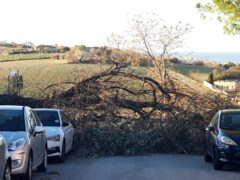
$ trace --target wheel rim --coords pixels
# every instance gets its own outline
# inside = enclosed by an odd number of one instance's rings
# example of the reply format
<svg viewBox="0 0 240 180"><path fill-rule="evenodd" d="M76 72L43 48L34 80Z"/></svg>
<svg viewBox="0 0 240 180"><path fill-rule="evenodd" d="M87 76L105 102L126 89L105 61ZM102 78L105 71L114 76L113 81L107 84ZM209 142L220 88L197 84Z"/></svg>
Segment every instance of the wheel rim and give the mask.
<svg viewBox="0 0 240 180"><path fill-rule="evenodd" d="M5 170L4 180L11 180L11 173L10 168L8 165Z"/></svg>

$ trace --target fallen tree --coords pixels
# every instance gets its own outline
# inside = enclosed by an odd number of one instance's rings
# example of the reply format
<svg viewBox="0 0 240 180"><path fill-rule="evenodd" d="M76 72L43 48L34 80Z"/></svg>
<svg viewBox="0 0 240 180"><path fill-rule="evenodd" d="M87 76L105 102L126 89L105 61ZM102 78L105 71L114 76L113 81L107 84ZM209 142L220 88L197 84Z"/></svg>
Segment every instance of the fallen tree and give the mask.
<svg viewBox="0 0 240 180"><path fill-rule="evenodd" d="M162 84L160 80L154 79L150 76L135 73L127 67L118 65L112 67L108 70L90 77L80 82L75 83L73 87L62 93L54 95L46 104L46 106L56 106L66 110L71 117L76 128L76 152L81 156L125 155L132 155L148 153L167 152L190 153L199 153L202 151L203 129L215 112L219 109L223 108L234 107L230 101L217 96L198 96L196 92L174 81L169 77L167 83Z"/></svg>
<svg viewBox="0 0 240 180"><path fill-rule="evenodd" d="M229 99L209 94L201 95L170 77L163 84L161 81L146 73L138 73L123 65L116 65L105 71L87 78L79 82L65 82L51 85L43 89L46 93L51 92L51 89L62 84L72 84L71 88L63 92L54 92L50 98L42 100L22 99L25 105L51 107L57 107L63 109L71 118L75 128L75 151L79 156L86 157L94 157L110 155L136 155L150 153L168 152L187 153L201 153L204 128L210 119L217 110L227 108L236 108Z"/></svg>

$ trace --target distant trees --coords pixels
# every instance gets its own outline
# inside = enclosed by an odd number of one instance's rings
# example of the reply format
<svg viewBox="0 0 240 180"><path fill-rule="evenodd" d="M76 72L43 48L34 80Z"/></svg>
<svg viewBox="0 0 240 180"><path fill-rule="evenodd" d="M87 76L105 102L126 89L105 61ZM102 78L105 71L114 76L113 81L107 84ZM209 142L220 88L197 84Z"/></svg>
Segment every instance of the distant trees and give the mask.
<svg viewBox="0 0 240 180"><path fill-rule="evenodd" d="M60 46L58 49L59 52L61 53L65 53L69 51L70 51L70 47L64 46Z"/></svg>
<svg viewBox="0 0 240 180"><path fill-rule="evenodd" d="M214 84L214 76L212 71L209 76L208 81L209 83Z"/></svg>
<svg viewBox="0 0 240 180"><path fill-rule="evenodd" d="M34 44L32 42L28 41L23 43L23 47L28 48L34 48Z"/></svg>
<svg viewBox="0 0 240 180"><path fill-rule="evenodd" d="M198 61L193 62L194 65L199 66L205 66L205 63L202 61L198 60Z"/></svg>
<svg viewBox="0 0 240 180"><path fill-rule="evenodd" d="M200 12L203 18L206 18L206 13L210 13L218 15L217 16L217 20L223 23L224 25L224 32L228 34L240 34L240 1L238 0L212 0L212 2L210 3L204 4L198 3L196 6L197 8Z"/></svg>
<svg viewBox="0 0 240 180"><path fill-rule="evenodd" d="M213 81L222 80L240 80L240 70L236 69L230 69L223 71L221 71L217 69L216 69L211 73L210 74L208 80L209 82L213 84L215 82Z"/></svg>
<svg viewBox="0 0 240 180"><path fill-rule="evenodd" d="M231 62L230 62L226 64L225 64L222 66L224 69L228 69L235 66L235 64Z"/></svg>
<svg viewBox="0 0 240 180"><path fill-rule="evenodd" d="M76 46L72 48L71 47L70 52L69 50L66 56L66 58L70 61L75 62L79 62L81 59L83 55L83 53L80 48L81 47Z"/></svg>

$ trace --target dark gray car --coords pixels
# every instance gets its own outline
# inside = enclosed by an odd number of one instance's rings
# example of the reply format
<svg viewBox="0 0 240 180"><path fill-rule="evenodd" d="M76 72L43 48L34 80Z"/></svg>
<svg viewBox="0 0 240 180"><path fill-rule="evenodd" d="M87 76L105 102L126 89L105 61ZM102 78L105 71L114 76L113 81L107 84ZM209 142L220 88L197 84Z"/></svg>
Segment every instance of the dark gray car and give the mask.
<svg viewBox="0 0 240 180"><path fill-rule="evenodd" d="M16 174L21 175L22 179L26 180L30 180L32 177L32 169L36 168L40 171L46 171L47 165L47 141L45 131L35 112L33 112L31 108L24 106L0 106L0 131L6 140L8 145L8 150L10 154L12 161L12 174Z"/></svg>
<svg viewBox="0 0 240 180"><path fill-rule="evenodd" d="M7 145L3 137L0 134L0 179L7 180L11 180L11 159L9 153L8 155Z"/></svg>

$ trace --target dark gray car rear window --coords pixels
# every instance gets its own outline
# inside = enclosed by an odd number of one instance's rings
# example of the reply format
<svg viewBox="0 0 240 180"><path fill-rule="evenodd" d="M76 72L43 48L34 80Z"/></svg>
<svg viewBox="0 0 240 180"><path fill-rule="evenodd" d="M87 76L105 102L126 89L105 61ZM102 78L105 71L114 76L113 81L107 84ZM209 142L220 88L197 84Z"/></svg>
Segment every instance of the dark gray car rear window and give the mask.
<svg viewBox="0 0 240 180"><path fill-rule="evenodd" d="M22 110L0 110L0 131L25 131L25 127L24 114Z"/></svg>
<svg viewBox="0 0 240 180"><path fill-rule="evenodd" d="M223 129L236 130L240 130L240 113L236 112L232 112L230 113L225 113L221 115L220 126Z"/></svg>
<svg viewBox="0 0 240 180"><path fill-rule="evenodd" d="M39 111L39 110L34 112L38 113L37 114L43 125L44 126L60 126L60 122L59 115L57 111L47 111L43 110Z"/></svg>

